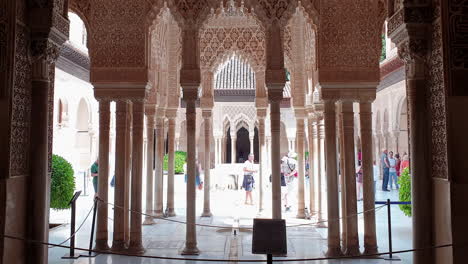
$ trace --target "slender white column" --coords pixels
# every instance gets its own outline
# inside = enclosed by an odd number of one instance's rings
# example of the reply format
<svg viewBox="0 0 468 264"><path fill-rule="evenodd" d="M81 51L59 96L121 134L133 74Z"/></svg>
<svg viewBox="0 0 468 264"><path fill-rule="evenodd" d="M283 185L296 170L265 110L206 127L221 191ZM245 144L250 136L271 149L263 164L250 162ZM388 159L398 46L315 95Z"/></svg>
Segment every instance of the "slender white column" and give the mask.
<svg viewBox="0 0 468 264"><path fill-rule="evenodd" d="M128 101L127 106L126 131L125 142L126 140L125 157L126 160L125 167L126 172L125 177L125 190L124 213L124 234L126 245L129 245L130 241L130 206L131 184L132 158L132 154L133 126L132 127L133 119L133 113L132 115L133 110L132 103Z"/></svg>
<svg viewBox="0 0 468 264"><path fill-rule="evenodd" d="M342 255L340 240L340 226L338 221L339 217L338 188L337 163L336 146L337 148L336 139L336 126L335 101L325 101L324 121L325 123L325 138L326 142L325 146L327 185L327 197L328 227L328 250L326 254L328 256L337 256Z"/></svg>
<svg viewBox="0 0 468 264"><path fill-rule="evenodd" d="M205 149L204 156L204 205L203 210L202 217L211 217L212 215L210 208L210 180L211 158L210 156L211 152L211 139L212 133L211 124L212 110L207 110L203 109L202 114L204 121L205 138L204 139L204 151Z"/></svg>
<svg viewBox="0 0 468 264"><path fill-rule="evenodd" d="M108 241L108 208L107 204L108 200L108 188L109 166L109 149L110 115L110 102L107 100L99 100L99 155L98 180L98 197L105 201L98 204L96 234L96 239L95 250L109 250Z"/></svg>
<svg viewBox="0 0 468 264"><path fill-rule="evenodd" d="M317 152L316 166L317 184L316 188L317 192L317 213L318 227L322 228L326 227L325 219L325 212L323 204L324 202L322 198L324 195L323 180L325 176L324 173L323 162L324 164L324 151L323 146L324 134L323 121L323 117L320 113L315 124L316 144L316 154Z"/></svg>
<svg viewBox="0 0 468 264"><path fill-rule="evenodd" d="M115 183L114 204L116 205L114 208L114 225L112 249L114 251L121 251L125 249L124 230L125 215L123 210L125 201L125 189L126 161L125 153L126 143L125 139L126 135L125 131L126 127L127 111L127 101L116 101L116 138L115 145L116 143L115 152Z"/></svg>
<svg viewBox="0 0 468 264"><path fill-rule="evenodd" d="M271 162L272 186L272 219L282 219L281 204L281 195L280 162L279 162L281 158L280 153L280 124L281 120L280 109L280 104L282 97L282 90L276 89L269 89L270 112L271 132L271 156L272 164Z"/></svg>
<svg viewBox="0 0 468 264"><path fill-rule="evenodd" d="M237 151L236 153L236 151L237 139L235 135L231 134L231 163L233 164L237 163L236 156Z"/></svg>
<svg viewBox="0 0 468 264"><path fill-rule="evenodd" d="M363 182L364 208L365 213L364 216L364 245L365 249L364 254L373 254L377 253L376 224L374 207L375 209L375 199L373 175L372 144L372 121L371 102L360 102L360 123L361 135L362 157Z"/></svg>
<svg viewBox="0 0 468 264"><path fill-rule="evenodd" d="M267 155L266 157L265 134L265 121L266 109L258 109L257 112L258 123L259 143L259 170L259 207L259 212L262 212L264 209L264 182L263 182L266 176L266 163Z"/></svg>
<svg viewBox="0 0 468 264"><path fill-rule="evenodd" d="M155 155L156 159L155 170L155 191L154 200L155 198L154 207L154 213L155 217L159 218L163 216L163 161L164 155L163 157L164 141L164 119L159 110L156 118L156 151Z"/></svg>
<svg viewBox="0 0 468 264"><path fill-rule="evenodd" d="M153 199L154 187L153 183L154 177L153 163L154 153L154 132L155 120L154 109L150 109L146 108L147 129L146 133L147 137L147 141L146 170L146 206L145 211L147 215L145 216L144 225L150 225L155 224L153 217L149 216L153 213ZM154 108L154 106L150 106L150 108Z"/></svg>
<svg viewBox="0 0 468 264"><path fill-rule="evenodd" d="M198 255L199 251L197 247L196 230L196 187L196 172L197 168L196 159L196 140L195 136L196 132L196 114L195 103L197 96L198 89L191 89L183 88L184 98L186 105L187 152L187 175L188 173L186 188L187 188L186 193L187 193L186 200L186 223L187 221L186 230L186 238L185 247L182 253L184 255Z"/></svg>
<svg viewBox="0 0 468 264"><path fill-rule="evenodd" d="M253 155L254 151L254 131L250 131L252 132L248 134L251 134L249 135L250 145L250 153L252 153Z"/></svg>
<svg viewBox="0 0 468 264"><path fill-rule="evenodd" d="M298 207L297 218L305 218L305 197L304 186L305 178L304 167L305 169L304 162L305 158L304 157L304 113L300 113L302 114L296 116L296 130L297 150L297 154L298 163L297 161L298 169L297 167L298 177L298 193L297 191L298 199Z"/></svg>
<svg viewBox="0 0 468 264"><path fill-rule="evenodd" d="M144 104L144 101L133 101L133 139L132 172L131 197L131 208L132 212L131 215L130 240L129 251L136 254L139 254L144 252L142 241L142 216L140 212L142 211L142 185L143 163L142 155L143 151Z"/></svg>
<svg viewBox="0 0 468 264"><path fill-rule="evenodd" d="M341 103L343 135L343 151L342 155L344 156L344 178L346 197L345 201L346 207L346 223L347 221L346 230L346 248L345 255L360 255L359 247L358 226L357 206L356 183L356 176L354 145L354 120L353 103L347 101Z"/></svg>
<svg viewBox="0 0 468 264"><path fill-rule="evenodd" d="M317 213L316 200L316 190L315 192L316 187L315 180L316 178L314 160L315 162L314 135L314 124L313 126L314 118L313 113L309 112L309 116L307 124L308 136L308 149L309 155L308 159L309 165L309 173L308 171L309 179L309 189L310 193L309 208L311 217Z"/></svg>
<svg viewBox="0 0 468 264"><path fill-rule="evenodd" d="M167 212L167 216L171 217L176 215L174 208L174 188L175 166L175 153L174 149L175 145L175 118L176 112L169 113L168 111L167 115L168 119L168 127L169 125L168 134L168 173L167 196L167 204L166 208Z"/></svg>

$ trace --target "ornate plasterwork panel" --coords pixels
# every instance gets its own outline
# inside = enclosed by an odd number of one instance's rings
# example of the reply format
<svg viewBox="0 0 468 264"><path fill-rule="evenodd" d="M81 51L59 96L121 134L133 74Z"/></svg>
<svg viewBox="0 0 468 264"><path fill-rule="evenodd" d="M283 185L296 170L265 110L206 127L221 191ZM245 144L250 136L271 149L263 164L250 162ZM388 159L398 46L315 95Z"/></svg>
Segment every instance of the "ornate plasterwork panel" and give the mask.
<svg viewBox="0 0 468 264"><path fill-rule="evenodd" d="M221 6L217 9L212 11L203 25L199 32L200 58L200 65L203 70L215 71L218 66L226 61L235 53L249 62L254 69L260 68L264 68L265 62L265 35L260 23L253 14L242 6L238 6L232 0L227 3L227 7L224 7L221 1Z"/></svg>
<svg viewBox="0 0 468 264"><path fill-rule="evenodd" d="M381 1L366 0L360 1L327 0L321 2L321 8L319 34L318 66L320 71L320 82L366 81L379 81L379 59L381 52L381 36L385 13L385 7Z"/></svg>

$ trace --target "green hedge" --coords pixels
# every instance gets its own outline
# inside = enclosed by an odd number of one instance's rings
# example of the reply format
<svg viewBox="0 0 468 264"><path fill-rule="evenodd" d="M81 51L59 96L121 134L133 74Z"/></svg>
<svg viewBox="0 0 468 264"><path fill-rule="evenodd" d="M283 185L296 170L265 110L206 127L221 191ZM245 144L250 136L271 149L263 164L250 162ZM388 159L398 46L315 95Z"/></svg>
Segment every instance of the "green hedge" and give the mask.
<svg viewBox="0 0 468 264"><path fill-rule="evenodd" d="M399 197L400 201L405 202L410 202L411 200L411 177L409 172L409 168L408 167L403 170L403 171L400 177L399 178L398 182L400 186L399 193ZM411 205L399 205L399 206L403 213L407 216L411 216L412 214L411 209Z"/></svg>
<svg viewBox="0 0 468 264"><path fill-rule="evenodd" d="M75 186L74 172L71 164L66 160L64 158L54 154L52 157L51 187L50 207L54 209L66 209L70 208L69 203L74 194Z"/></svg>
<svg viewBox="0 0 468 264"><path fill-rule="evenodd" d="M185 171L183 171L183 166L185 162L187 154L186 152L180 151L176 151L175 154L175 174L181 174ZM166 154L164 158L163 169L167 171L168 169L168 155Z"/></svg>

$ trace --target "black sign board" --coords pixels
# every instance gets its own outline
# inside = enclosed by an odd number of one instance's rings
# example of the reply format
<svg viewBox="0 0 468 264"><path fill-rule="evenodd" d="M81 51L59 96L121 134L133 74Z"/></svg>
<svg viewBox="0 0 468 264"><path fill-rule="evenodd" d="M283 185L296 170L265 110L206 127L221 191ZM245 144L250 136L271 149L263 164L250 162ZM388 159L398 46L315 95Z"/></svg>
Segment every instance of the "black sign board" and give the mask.
<svg viewBox="0 0 468 264"><path fill-rule="evenodd" d="M286 223L284 219L254 219L253 229L252 246L252 254L264 254L287 255Z"/></svg>

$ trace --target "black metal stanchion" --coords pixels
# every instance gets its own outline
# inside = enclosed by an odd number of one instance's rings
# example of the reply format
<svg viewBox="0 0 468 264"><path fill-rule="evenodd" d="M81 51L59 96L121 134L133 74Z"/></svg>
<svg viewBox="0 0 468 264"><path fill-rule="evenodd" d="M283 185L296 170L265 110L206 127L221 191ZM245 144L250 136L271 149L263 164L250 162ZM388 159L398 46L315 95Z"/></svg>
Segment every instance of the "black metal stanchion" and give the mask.
<svg viewBox="0 0 468 264"><path fill-rule="evenodd" d="M62 259L75 259L79 258L80 254L75 254L75 237L76 209L76 201L80 195L82 191L77 191L74 195L70 201L69 204L71 207L71 218L70 239L70 252L62 257Z"/></svg>
<svg viewBox="0 0 468 264"><path fill-rule="evenodd" d="M88 254L84 255L82 255L80 256L87 257L95 257L99 254L92 251L94 236L95 224L97 213L98 201L98 197L95 197L94 200L93 216L91 230L90 238L89 249Z"/></svg>
<svg viewBox="0 0 468 264"><path fill-rule="evenodd" d="M393 255L392 250L393 252L392 243L392 234L391 229L392 231L391 222L391 203L390 199L387 199L387 207L388 225L388 230L389 248L389 253L388 257L383 258L386 260L397 261L401 259Z"/></svg>
<svg viewBox="0 0 468 264"><path fill-rule="evenodd" d="M273 255L271 254L267 254L267 264L273 264Z"/></svg>

